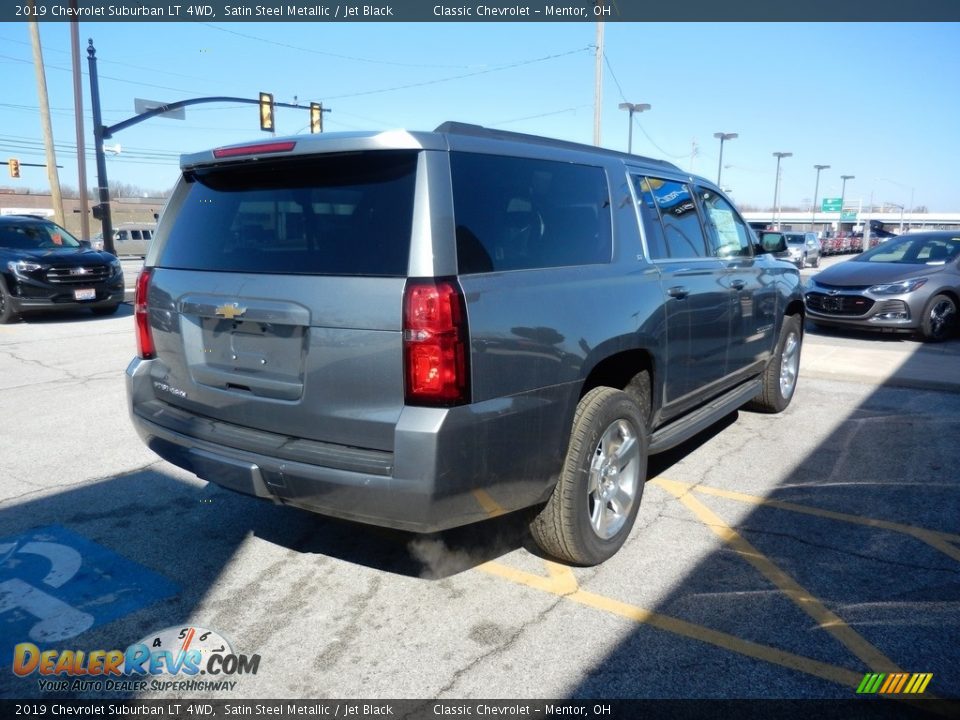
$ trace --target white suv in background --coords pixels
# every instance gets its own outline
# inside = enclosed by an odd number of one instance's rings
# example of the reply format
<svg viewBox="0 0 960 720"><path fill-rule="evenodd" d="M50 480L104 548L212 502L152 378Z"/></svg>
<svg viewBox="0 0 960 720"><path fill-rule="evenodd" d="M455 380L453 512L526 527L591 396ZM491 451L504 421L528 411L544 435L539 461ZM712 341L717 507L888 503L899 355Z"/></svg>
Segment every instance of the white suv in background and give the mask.
<svg viewBox="0 0 960 720"><path fill-rule="evenodd" d="M785 232L784 235L787 241L787 255L782 259L787 259L801 269L808 265L815 268L820 266L820 244L815 233L811 232Z"/></svg>

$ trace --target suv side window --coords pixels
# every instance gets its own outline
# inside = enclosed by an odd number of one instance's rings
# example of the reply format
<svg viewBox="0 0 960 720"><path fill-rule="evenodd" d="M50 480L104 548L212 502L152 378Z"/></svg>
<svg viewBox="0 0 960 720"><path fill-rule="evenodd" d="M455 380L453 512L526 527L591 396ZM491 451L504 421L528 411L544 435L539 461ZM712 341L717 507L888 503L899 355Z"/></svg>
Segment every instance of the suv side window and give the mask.
<svg viewBox="0 0 960 720"><path fill-rule="evenodd" d="M713 190L697 187L697 193L703 207L712 254L719 258L740 257L750 257L752 253L750 234L746 225L729 202Z"/></svg>
<svg viewBox="0 0 960 720"><path fill-rule="evenodd" d="M466 274L499 271L609 263L612 255L610 196L603 168L542 160L458 152L450 154L459 273Z"/></svg>
<svg viewBox="0 0 960 720"><path fill-rule="evenodd" d="M645 235L649 255L652 260L668 258L669 254L660 217L651 187L651 181L645 177L633 176L633 181L638 195L638 207Z"/></svg>
<svg viewBox="0 0 960 720"><path fill-rule="evenodd" d="M641 199L641 215L644 221L652 258L696 258L708 256L706 240L694 199L687 185L676 181L650 177L633 176L637 194ZM658 237L658 223L653 217L653 213L659 211L663 240ZM666 247L666 255L657 255ZM655 208L649 208L650 197Z"/></svg>

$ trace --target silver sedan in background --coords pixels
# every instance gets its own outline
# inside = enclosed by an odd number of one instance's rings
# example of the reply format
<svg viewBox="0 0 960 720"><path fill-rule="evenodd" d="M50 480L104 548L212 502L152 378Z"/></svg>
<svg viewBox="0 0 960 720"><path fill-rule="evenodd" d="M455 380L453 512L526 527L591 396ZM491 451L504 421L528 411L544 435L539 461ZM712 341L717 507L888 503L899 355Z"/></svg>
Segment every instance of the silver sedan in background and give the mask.
<svg viewBox="0 0 960 720"><path fill-rule="evenodd" d="M805 292L807 315L815 324L919 333L927 341L943 341L957 331L960 300L960 231L918 232L896 237L852 259L831 267L809 279Z"/></svg>

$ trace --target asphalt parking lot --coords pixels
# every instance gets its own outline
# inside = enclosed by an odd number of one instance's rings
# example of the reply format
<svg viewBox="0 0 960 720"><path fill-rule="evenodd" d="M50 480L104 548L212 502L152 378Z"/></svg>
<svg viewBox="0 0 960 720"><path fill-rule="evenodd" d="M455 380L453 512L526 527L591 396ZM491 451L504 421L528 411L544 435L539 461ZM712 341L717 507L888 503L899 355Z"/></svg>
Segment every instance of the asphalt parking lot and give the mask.
<svg viewBox="0 0 960 720"><path fill-rule="evenodd" d="M230 676L234 686L194 692L120 690L117 696L243 698L771 698L867 699L856 691L870 673L927 676L923 697L960 698L960 475L960 339L932 347L907 338L807 331L797 394L789 410L774 417L740 411L689 443L653 459L636 527L623 551L598 569L561 566L539 556L525 534L523 518L506 514L478 526L434 536L418 536L334 521L223 491L155 458L138 440L127 418L122 373L134 350L131 308L111 318L60 316L0 327L0 695L7 698L52 698L59 693L10 671L14 644L28 640L60 649L108 650L162 635L166 627L214 630L239 654L260 655L258 672Z"/></svg>

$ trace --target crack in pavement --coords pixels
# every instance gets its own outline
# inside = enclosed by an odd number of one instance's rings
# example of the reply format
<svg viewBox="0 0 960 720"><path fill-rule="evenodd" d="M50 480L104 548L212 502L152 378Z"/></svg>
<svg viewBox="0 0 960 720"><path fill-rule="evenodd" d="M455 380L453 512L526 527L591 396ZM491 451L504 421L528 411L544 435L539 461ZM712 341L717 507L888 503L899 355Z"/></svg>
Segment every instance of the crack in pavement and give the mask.
<svg viewBox="0 0 960 720"><path fill-rule="evenodd" d="M159 458L146 464L128 471L70 482L59 483L55 488L44 486L11 497L0 498L0 509L9 503L14 504L18 501L39 494L56 491L56 495L85 484L93 484L108 480L120 479L149 469L154 466L166 462Z"/></svg>

